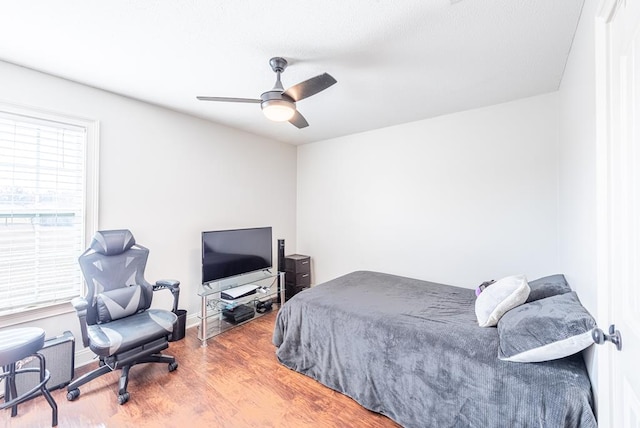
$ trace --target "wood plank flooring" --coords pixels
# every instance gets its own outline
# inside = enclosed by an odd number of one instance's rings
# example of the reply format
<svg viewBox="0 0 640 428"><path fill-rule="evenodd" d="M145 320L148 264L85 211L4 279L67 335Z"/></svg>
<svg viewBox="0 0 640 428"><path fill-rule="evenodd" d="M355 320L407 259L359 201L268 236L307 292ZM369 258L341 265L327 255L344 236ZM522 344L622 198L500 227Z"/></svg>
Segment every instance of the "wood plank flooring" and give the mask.
<svg viewBox="0 0 640 428"><path fill-rule="evenodd" d="M131 395L129 402L122 406L117 403L117 388L119 371L104 376L81 387L81 395L75 402L66 401L66 388L51 392L59 408L59 427L137 427L227 427L232 428L255 427L399 427L387 417L366 410L351 399L283 366L277 361L271 339L276 311L209 340L209 346L201 347L196 328L188 329L186 337L180 341L171 343L165 353L176 356L180 366L174 373L169 373L165 364L144 364L131 369L128 390ZM27 427L49 427L51 422L51 410L44 398L38 397L18 406L18 416L10 418L10 410L0 411L0 425L8 428ZM77 371L82 373L97 366L92 364Z"/></svg>

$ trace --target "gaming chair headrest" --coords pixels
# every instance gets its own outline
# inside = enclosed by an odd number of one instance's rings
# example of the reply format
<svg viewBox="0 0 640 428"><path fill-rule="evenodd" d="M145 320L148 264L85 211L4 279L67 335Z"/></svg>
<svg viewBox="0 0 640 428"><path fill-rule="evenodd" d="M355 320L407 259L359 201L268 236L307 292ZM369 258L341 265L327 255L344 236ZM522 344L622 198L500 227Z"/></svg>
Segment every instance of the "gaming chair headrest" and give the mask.
<svg viewBox="0 0 640 428"><path fill-rule="evenodd" d="M108 256L120 254L128 250L135 244L135 240L131 232L126 229L121 230L109 230L96 232L89 247L97 252Z"/></svg>

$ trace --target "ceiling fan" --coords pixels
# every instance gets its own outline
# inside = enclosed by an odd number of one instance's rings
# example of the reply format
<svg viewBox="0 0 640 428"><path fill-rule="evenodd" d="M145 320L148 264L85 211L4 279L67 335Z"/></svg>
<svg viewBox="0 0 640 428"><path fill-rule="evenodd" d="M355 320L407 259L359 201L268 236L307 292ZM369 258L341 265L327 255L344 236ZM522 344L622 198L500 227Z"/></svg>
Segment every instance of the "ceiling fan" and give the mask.
<svg viewBox="0 0 640 428"><path fill-rule="evenodd" d="M299 83L289 88L285 91L282 85L280 78L281 73L287 68L288 63L283 57L275 57L270 59L269 63L272 69L277 75L275 84L272 89L261 94L260 99L201 96L197 96L197 100L210 101L237 102L248 103L259 103L265 116L273 121L288 121L298 128L306 128L309 124L296 108L296 102L304 99L323 91L337 82L330 74L324 73Z"/></svg>

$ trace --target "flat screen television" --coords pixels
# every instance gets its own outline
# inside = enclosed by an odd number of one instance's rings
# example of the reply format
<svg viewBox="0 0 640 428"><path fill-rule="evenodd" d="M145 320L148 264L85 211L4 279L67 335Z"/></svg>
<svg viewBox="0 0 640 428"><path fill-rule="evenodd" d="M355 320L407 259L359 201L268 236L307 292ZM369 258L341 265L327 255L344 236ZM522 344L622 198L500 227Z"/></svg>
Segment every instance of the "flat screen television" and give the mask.
<svg viewBox="0 0 640 428"><path fill-rule="evenodd" d="M272 268L272 227L267 227L213 231L202 232L202 283L204 284L243 274L259 271Z"/></svg>

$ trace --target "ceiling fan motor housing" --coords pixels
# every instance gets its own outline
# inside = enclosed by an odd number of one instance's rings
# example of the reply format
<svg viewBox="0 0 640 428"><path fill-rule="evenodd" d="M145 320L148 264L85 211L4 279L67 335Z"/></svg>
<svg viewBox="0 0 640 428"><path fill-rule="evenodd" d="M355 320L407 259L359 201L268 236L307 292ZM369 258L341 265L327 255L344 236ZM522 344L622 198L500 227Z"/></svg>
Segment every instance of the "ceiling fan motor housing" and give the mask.
<svg viewBox="0 0 640 428"><path fill-rule="evenodd" d="M282 92L278 90L269 90L271 91L264 92L261 96L262 104L274 100L283 100L292 103L295 107L295 101L289 96Z"/></svg>

